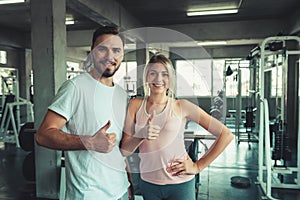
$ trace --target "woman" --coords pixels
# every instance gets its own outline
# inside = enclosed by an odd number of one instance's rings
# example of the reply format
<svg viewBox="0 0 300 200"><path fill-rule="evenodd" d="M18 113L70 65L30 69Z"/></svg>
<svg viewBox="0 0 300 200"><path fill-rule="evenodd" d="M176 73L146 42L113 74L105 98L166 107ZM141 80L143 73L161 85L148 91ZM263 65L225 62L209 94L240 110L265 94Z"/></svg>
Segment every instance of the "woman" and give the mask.
<svg viewBox="0 0 300 200"><path fill-rule="evenodd" d="M178 100L174 99L175 78L175 73L170 60L160 53L152 56L145 68L144 73L144 91L145 95L144 99L136 98L129 103L121 144L121 150L123 155L127 156L131 154L139 147L141 181L140 186L144 200L159 200L163 199L182 200L195 200L194 175L199 173L213 161L225 148L234 137L227 127L209 115L198 106L186 100ZM216 136L216 140L207 152L198 161L193 162L186 152L184 141L184 128L187 120L194 121Z"/></svg>

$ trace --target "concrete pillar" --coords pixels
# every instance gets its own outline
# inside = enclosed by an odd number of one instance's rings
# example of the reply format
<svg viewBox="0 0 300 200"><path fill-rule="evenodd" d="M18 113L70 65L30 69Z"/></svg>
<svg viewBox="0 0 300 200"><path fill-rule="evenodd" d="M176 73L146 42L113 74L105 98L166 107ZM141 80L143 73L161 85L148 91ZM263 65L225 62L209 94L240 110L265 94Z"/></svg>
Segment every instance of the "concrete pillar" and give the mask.
<svg viewBox="0 0 300 200"><path fill-rule="evenodd" d="M18 63L17 67L18 71L18 85L19 97L23 98L27 100L30 100L30 73L32 68L31 61L31 50L27 49L21 49L19 50L18 51ZM32 116L30 111L30 107L26 106L20 106L20 110L21 114L19 123L32 122Z"/></svg>
<svg viewBox="0 0 300 200"><path fill-rule="evenodd" d="M17 51L18 63L16 67L18 71L19 91L19 97L25 98L25 90L26 92L24 76L25 62L25 49L21 49Z"/></svg>
<svg viewBox="0 0 300 200"><path fill-rule="evenodd" d="M31 49L25 49L25 57L24 55L25 61L25 65L19 70L20 81L20 96L25 99L30 100L30 92L31 78L32 62L32 58ZM20 76L21 75L22 73L22 76Z"/></svg>
<svg viewBox="0 0 300 200"><path fill-rule="evenodd" d="M143 87L143 72L145 65L149 59L149 52L147 44L146 44L142 42L137 42L136 47L136 52L137 70L137 96L144 96Z"/></svg>
<svg viewBox="0 0 300 200"><path fill-rule="evenodd" d="M31 0L31 18L32 62L34 78L34 96L35 128L38 128L46 112L49 105L62 82L66 80L66 64L65 60L66 38L65 16L66 8L66 0ZM59 195L60 167L60 158L61 152L49 150L36 145L35 152L36 174L36 189L37 197L49 198L54 199L58 199Z"/></svg>

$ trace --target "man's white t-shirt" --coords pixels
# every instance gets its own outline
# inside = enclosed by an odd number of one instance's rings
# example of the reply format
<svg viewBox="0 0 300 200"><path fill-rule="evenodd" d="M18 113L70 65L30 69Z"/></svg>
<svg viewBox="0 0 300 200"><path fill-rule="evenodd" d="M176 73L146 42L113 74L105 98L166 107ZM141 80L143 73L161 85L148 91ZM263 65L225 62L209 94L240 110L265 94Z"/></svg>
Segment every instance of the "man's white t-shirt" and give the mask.
<svg viewBox="0 0 300 200"><path fill-rule="evenodd" d="M57 113L62 116L67 120L67 124L61 129L69 134L82 135L93 135L110 120L112 124L106 133L116 133L116 145L110 153L101 153L93 151L65 151L66 180L66 194L65 196L67 200L83 199L90 200L98 199L109 200L115 200L121 197L126 192L129 185L125 168L125 159L121 154L119 147L119 143L121 139L123 126L126 114L127 100L127 94L122 88L115 84L113 87L109 87L92 78L87 72L67 81L62 85L49 109Z"/></svg>

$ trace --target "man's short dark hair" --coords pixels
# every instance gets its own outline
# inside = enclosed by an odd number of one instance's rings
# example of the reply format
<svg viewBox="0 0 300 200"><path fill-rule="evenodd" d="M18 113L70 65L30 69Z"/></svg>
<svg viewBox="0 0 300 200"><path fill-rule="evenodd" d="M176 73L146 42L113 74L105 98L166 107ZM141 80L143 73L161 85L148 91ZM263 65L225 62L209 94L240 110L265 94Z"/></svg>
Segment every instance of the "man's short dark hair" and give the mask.
<svg viewBox="0 0 300 200"><path fill-rule="evenodd" d="M92 46L93 46L97 38L102 35L107 34L119 35L124 45L124 41L123 38L120 34L119 29L117 26L102 26L104 27L100 27L94 31L93 36L92 42Z"/></svg>

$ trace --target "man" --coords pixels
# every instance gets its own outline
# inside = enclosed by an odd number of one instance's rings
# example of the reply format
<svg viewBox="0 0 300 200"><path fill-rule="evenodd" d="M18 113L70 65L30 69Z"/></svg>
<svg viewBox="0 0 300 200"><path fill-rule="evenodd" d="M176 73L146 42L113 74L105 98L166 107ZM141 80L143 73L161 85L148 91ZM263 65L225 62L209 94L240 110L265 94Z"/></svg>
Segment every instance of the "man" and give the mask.
<svg viewBox="0 0 300 200"><path fill-rule="evenodd" d="M129 184L125 168L125 161L119 150L119 142L121 138L123 125L126 113L127 100L127 96L126 92L113 82L113 76L119 68L124 55L123 42L116 27L102 27L94 31L91 50L88 61L88 72L80 75L64 83L59 90L53 102L49 107L44 119L37 132L36 140L39 145L56 150L65 150L66 180L66 190L65 199L69 200L80 199L97 200L101 199L108 200L128 199L127 190Z"/></svg>

